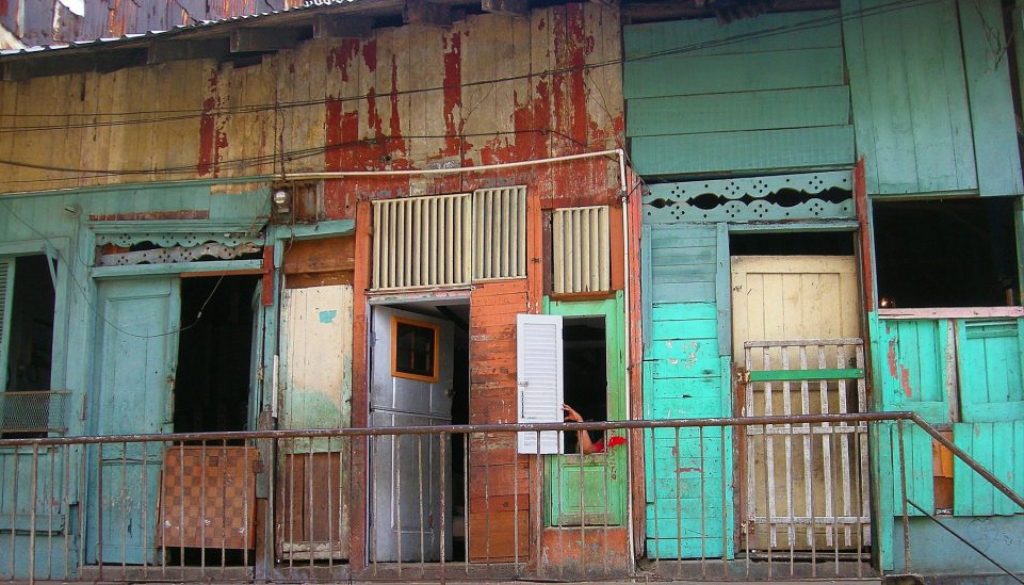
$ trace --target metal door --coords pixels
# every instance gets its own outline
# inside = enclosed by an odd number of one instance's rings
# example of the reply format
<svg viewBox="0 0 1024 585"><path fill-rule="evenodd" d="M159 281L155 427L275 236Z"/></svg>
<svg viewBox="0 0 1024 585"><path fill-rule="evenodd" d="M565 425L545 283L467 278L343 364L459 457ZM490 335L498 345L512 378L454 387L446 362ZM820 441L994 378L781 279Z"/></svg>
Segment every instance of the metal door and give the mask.
<svg viewBox="0 0 1024 585"><path fill-rule="evenodd" d="M97 435L153 434L167 432L171 429L180 315L180 291L178 278L155 278L101 281L98 287L97 349L93 421ZM115 443L100 445L90 452L90 469L88 558L100 564L141 564L156 561L154 543L160 473L163 451L163 443Z"/></svg>
<svg viewBox="0 0 1024 585"><path fill-rule="evenodd" d="M732 258L733 356L740 374L738 403L744 416L855 412L866 410L863 343L861 339L856 261L854 257L804 256L745 256ZM744 545L748 548L812 549L860 548L869 543L868 523L866 426L859 425L800 424L745 428L744 457Z"/></svg>
<svg viewBox="0 0 1024 585"><path fill-rule="evenodd" d="M445 439L444 450L437 436L405 436L400 438L381 436L371 440L371 452L372 545L370 558L376 561L415 560L434 561L440 559L442 536L446 552L451 550L452 485L450 464L450 438ZM370 416L371 425L375 427L393 427L450 424L453 363L453 332L451 322L387 307L375 307L373 311ZM417 324L426 328L436 327L436 375L416 379L396 374L396 326L403 322Z"/></svg>

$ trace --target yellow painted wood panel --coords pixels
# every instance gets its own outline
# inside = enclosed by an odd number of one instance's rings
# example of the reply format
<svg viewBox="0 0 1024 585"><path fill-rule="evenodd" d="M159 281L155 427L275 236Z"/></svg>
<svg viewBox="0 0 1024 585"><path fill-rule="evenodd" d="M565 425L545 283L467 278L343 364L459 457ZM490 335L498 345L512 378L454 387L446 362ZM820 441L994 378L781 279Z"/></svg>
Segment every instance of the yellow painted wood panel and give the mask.
<svg viewBox="0 0 1024 585"><path fill-rule="evenodd" d="M733 360L741 366L745 364L744 342L847 338L860 337L859 296L856 259L852 256L738 256L732 258ZM760 517L829 516L866 516L867 502L860 498L861 473L860 454L864 443L852 436L800 436L748 437L743 446L747 477L743 478L746 505ZM753 389L752 407L744 406L745 416L770 415L834 413L844 410L840 396L854 395L854 382L757 383ZM838 529L823 519L812 528L780 522L769 528L762 523L751 529L748 542L750 547L805 550L832 548L836 543L844 549L868 543L866 523ZM751 369L831 369L855 356L853 350L837 355L836 348L811 347L803 359L795 348L752 351ZM846 404L846 411L854 410L856 402ZM743 387L740 401L747 400Z"/></svg>
<svg viewBox="0 0 1024 585"><path fill-rule="evenodd" d="M737 359L743 355L743 342L753 340L785 340L860 337L859 298L856 259L852 256L737 256L732 258L733 354Z"/></svg>
<svg viewBox="0 0 1024 585"><path fill-rule="evenodd" d="M349 418L349 403L351 395L352 337L352 287L347 284L297 289L286 289L283 293L282 305L284 336L284 373L281 421L283 428L300 429L348 426Z"/></svg>

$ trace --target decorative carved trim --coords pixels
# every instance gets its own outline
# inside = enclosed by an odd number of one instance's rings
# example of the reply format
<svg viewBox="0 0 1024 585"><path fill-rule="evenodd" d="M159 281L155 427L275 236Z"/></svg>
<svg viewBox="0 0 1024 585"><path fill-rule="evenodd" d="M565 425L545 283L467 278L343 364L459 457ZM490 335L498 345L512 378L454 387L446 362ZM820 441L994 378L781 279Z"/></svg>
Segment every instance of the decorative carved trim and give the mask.
<svg viewBox="0 0 1024 585"><path fill-rule="evenodd" d="M852 193L852 173L847 170L815 173L655 184L643 198L644 222L650 224L689 222L758 222L831 219L855 219L856 213Z"/></svg>
<svg viewBox="0 0 1024 585"><path fill-rule="evenodd" d="M190 247L177 246L173 247L102 255L99 261L99 266L120 266L146 263L153 264L180 263L196 261L202 258L216 258L224 260L234 259L243 255L257 253L261 250L260 246L250 243L245 243L235 246L227 246L216 243L206 243L198 246Z"/></svg>

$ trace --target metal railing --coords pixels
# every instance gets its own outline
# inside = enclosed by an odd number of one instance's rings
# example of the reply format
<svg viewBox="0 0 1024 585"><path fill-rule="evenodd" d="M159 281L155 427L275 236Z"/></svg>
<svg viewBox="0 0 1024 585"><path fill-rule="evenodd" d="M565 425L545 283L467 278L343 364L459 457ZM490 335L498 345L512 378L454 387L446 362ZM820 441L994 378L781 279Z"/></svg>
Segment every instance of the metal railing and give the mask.
<svg viewBox="0 0 1024 585"><path fill-rule="evenodd" d="M863 538L845 538L851 526L826 515L771 517L753 533L745 528L737 498L772 497L765 489L747 494L733 455L736 432L759 429L745 436L763 441L779 433L764 431L809 424L832 441L809 444L839 449L837 437L867 432L871 425L889 422L920 426L1018 504L1021 498L912 413L841 414L557 424L434 426L0 440L0 581L197 581L478 580L537 579L589 580L655 573L668 578L738 579L871 576L870 553ZM584 430L605 449L593 454L538 455L516 453L517 433L563 432L569 444ZM809 530L813 537L801 543L787 535ZM779 533L774 547L763 529ZM819 467L824 472L842 476L840 468ZM865 525L857 525L853 534L867 534Z"/></svg>

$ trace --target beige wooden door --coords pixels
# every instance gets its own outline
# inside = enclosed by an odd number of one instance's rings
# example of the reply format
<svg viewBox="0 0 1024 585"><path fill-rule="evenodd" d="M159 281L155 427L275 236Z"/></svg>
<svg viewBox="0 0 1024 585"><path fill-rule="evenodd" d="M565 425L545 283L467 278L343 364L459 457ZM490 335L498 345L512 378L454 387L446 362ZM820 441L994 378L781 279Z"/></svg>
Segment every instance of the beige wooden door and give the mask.
<svg viewBox="0 0 1024 585"><path fill-rule="evenodd" d="M840 413L866 410L863 343L860 338L860 302L856 259L852 256L738 256L732 258L733 357L736 365L749 373L738 385L736 397L740 416ZM866 425L798 425L747 426L740 465L744 467L741 548L755 549L839 551L864 548L868 543L868 526Z"/></svg>
<svg viewBox="0 0 1024 585"><path fill-rule="evenodd" d="M743 342L753 340L781 340L855 338L860 336L860 308L856 258L852 256L734 256L732 262L733 356L743 356Z"/></svg>

